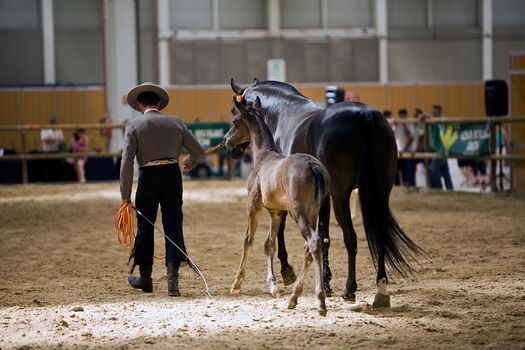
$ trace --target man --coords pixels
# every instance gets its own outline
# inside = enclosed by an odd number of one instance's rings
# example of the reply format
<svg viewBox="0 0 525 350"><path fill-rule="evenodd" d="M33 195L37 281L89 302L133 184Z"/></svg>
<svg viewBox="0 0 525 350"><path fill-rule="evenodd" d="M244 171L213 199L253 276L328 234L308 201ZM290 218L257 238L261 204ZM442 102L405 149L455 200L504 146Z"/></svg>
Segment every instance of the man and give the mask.
<svg viewBox="0 0 525 350"><path fill-rule="evenodd" d="M442 178L444 179L446 190L453 190L453 186L449 170L448 164L448 160L445 158L439 158L432 160L429 166L431 181L431 188L442 189ZM432 117L437 118L442 118L442 107L439 105L434 105L432 108Z"/></svg>
<svg viewBox="0 0 525 350"><path fill-rule="evenodd" d="M410 147L414 139L412 134L411 125L403 123L398 123L394 120L395 127L394 132L396 140L397 148L399 153L408 152L410 151ZM406 159L401 159L401 157L398 161L398 170L396 178L396 184L407 186L409 186L410 174L409 175L408 163ZM398 120L406 120L408 116L408 111L404 108L398 109Z"/></svg>
<svg viewBox="0 0 525 350"><path fill-rule="evenodd" d="M182 181L178 161L181 148L185 147L190 155L183 161L183 168L188 171L204 157L204 150L179 118L164 115L159 112L169 104L169 96L166 90L154 84L146 83L131 88L127 96L127 102L134 109L141 112L142 116L126 123L120 177L121 195L122 201L130 201L133 178L133 163L136 155L140 170L135 202L136 207L150 222L155 223L159 203L161 207L163 225L166 235L184 251L186 251L184 243L182 227L183 218L182 207ZM154 228L142 215L137 215L137 224L138 228L133 251L134 262L131 271L139 264L140 277L128 275L128 282L133 287L150 294L153 290L151 275L153 262L154 238ZM169 296L180 296L178 284L178 271L181 263L188 259L170 242L166 239L165 246L165 260L167 268L168 290Z"/></svg>
<svg viewBox="0 0 525 350"><path fill-rule="evenodd" d="M61 145L64 145L64 135L62 130L53 128L51 129L42 129L41 132L42 150L49 153L58 152ZM50 124L54 125L58 123L58 119L56 116L52 116L49 121L49 125Z"/></svg>

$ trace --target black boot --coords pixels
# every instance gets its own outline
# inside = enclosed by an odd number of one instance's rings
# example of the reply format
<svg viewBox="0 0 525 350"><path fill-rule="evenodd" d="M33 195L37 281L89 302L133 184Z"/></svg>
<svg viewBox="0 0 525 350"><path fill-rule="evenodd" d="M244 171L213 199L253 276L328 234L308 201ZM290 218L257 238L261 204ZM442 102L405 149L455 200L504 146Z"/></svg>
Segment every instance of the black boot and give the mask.
<svg viewBox="0 0 525 350"><path fill-rule="evenodd" d="M136 277L131 275L128 276L128 282L133 288L142 289L143 292L148 293L152 293L153 291L152 280L151 276L152 272L152 265L146 266L139 265L140 277Z"/></svg>
<svg viewBox="0 0 525 350"><path fill-rule="evenodd" d="M167 266L167 273L168 291L168 295L176 297L180 296L178 281L178 277L179 277L178 271L180 266L180 262L175 262L177 263L168 263Z"/></svg>

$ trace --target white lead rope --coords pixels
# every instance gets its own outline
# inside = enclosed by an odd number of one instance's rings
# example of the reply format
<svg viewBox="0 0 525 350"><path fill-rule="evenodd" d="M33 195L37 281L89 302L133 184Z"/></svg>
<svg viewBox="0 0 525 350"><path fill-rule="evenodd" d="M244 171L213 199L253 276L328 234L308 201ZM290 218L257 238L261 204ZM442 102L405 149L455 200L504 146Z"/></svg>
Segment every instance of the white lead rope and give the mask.
<svg viewBox="0 0 525 350"><path fill-rule="evenodd" d="M163 234L164 237L170 242L188 259L190 266L193 270L197 272L202 279L204 283L205 288L205 292L207 296L210 300L214 300L213 299L209 291L208 285L206 280L204 276L198 267L192 259L174 242L160 229L143 214L133 205L132 204L132 208L150 224L158 231Z"/></svg>

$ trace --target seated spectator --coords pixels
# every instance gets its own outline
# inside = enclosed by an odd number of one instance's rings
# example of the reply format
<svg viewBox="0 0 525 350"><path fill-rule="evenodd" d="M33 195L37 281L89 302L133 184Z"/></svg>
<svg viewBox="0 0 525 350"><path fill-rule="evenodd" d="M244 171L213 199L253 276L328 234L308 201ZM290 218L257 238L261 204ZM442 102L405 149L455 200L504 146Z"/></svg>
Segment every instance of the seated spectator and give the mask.
<svg viewBox="0 0 525 350"><path fill-rule="evenodd" d="M64 142L64 135L62 130L53 128L51 129L42 129L40 133L43 153L44 152L52 153L61 151L62 147L65 151ZM52 116L49 121L49 125L50 124L54 125L58 123L58 119L56 116Z"/></svg>
<svg viewBox="0 0 525 350"><path fill-rule="evenodd" d="M73 162L77 176L77 180L81 183L86 183L85 172L84 167L87 160L87 156L89 143L89 139L85 134L85 129L77 129L74 133L73 137L70 142L69 151L75 154L74 158L68 161Z"/></svg>

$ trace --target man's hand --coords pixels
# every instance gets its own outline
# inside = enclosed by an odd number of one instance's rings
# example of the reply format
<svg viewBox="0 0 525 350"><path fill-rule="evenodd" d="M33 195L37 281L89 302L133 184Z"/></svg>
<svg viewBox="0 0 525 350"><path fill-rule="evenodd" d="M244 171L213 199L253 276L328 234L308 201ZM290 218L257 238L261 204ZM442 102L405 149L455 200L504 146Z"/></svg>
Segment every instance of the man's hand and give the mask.
<svg viewBox="0 0 525 350"><path fill-rule="evenodd" d="M189 155L185 157L183 161L183 169L184 171L188 171L192 169L192 167L188 164L189 156Z"/></svg>

